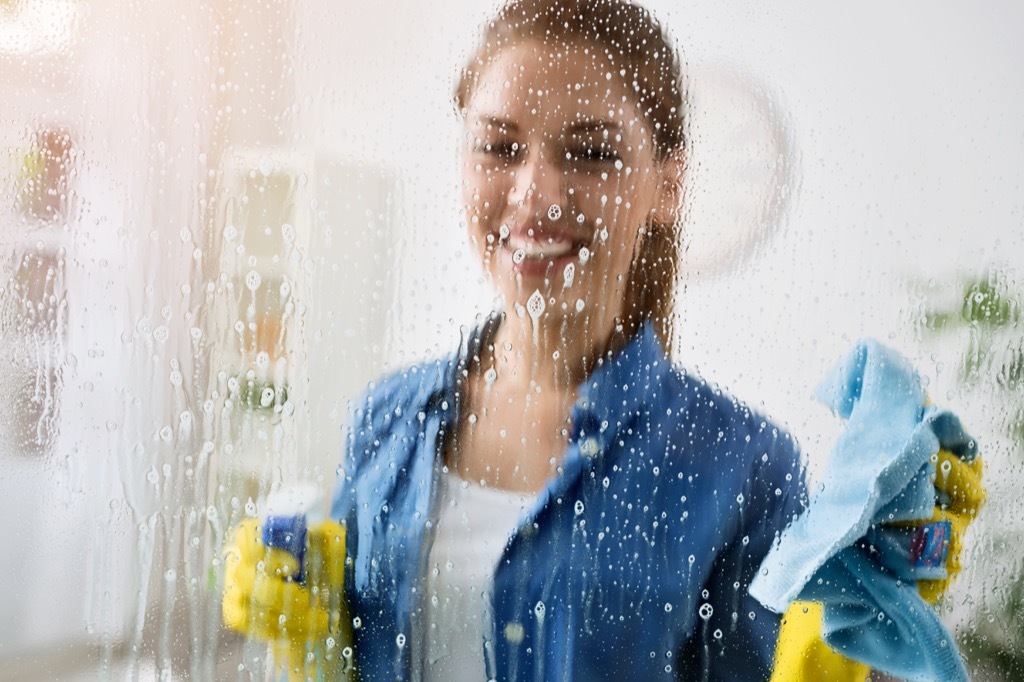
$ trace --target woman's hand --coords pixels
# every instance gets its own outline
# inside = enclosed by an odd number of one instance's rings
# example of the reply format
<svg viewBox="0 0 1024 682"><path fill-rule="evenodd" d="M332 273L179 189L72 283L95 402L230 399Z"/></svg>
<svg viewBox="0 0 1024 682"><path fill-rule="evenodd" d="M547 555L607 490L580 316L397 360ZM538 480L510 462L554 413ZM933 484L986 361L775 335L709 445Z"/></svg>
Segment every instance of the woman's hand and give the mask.
<svg viewBox="0 0 1024 682"><path fill-rule="evenodd" d="M984 502L985 492L982 482L982 459L962 446L971 440L966 435L959 441L948 439L939 431L940 449L934 456L936 500L932 517L926 521L896 523L885 526L882 532L896 535L896 542L887 546L888 551L872 546L871 550L905 579L915 580L918 592L926 602L933 604L940 600L960 570L964 534ZM784 615L775 659L772 682L808 682L825 678L839 682L863 682L870 672L869 666L842 655L824 642L822 631L823 604L807 601L794 601ZM915 572L939 577L915 577ZM904 563L902 571L895 563Z"/></svg>
<svg viewBox="0 0 1024 682"><path fill-rule="evenodd" d="M343 594L345 555L345 527L330 519L307 531L304 563L305 580L301 583L292 578L300 572L299 560L284 550L263 545L260 527L255 519L247 519L235 527L230 543L224 547L225 575L222 611L225 626L251 637L274 645L275 663L278 668L286 666L305 680L314 670L341 676L352 669L351 629Z"/></svg>
<svg viewBox="0 0 1024 682"><path fill-rule="evenodd" d="M969 460L947 449L940 449L935 458L935 475L936 503L932 517L923 523L909 525L913 530L912 559L917 564L939 563L945 570L945 577L917 579L918 592L929 603L934 604L942 597L961 569L961 559L964 535L980 509L987 495L982 483L983 463L979 456Z"/></svg>
<svg viewBox="0 0 1024 682"><path fill-rule="evenodd" d="M878 342L863 341L838 363L817 391L819 398L848 423L833 447L822 480L804 512L781 535L749 588L752 595L774 611L783 613L795 599L822 603L821 633L827 644L844 655L897 676L967 681L968 673L952 637L935 612L921 601L937 599L959 568L961 537L983 497L976 446L953 413L929 405L919 376L907 359Z"/></svg>

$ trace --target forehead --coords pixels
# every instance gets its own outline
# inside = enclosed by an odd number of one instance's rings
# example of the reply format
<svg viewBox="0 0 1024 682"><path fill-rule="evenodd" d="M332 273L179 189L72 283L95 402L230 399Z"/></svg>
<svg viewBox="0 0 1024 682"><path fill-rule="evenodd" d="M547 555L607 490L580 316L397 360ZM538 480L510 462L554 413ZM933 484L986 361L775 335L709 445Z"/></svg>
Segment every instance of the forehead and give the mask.
<svg viewBox="0 0 1024 682"><path fill-rule="evenodd" d="M481 72L467 110L467 122L473 126L492 119L507 120L523 127L553 131L579 120L603 120L619 124L623 129L634 129L639 133L646 131L646 123L632 99L617 66L598 47L578 44L543 44L536 42L527 42L505 48L496 54Z"/></svg>

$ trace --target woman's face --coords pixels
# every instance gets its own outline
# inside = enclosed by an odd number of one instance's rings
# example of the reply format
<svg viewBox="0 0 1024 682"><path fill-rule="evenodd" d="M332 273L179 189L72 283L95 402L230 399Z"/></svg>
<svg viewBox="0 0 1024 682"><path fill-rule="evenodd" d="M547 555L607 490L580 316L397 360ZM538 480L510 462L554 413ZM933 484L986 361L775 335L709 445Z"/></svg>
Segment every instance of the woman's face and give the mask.
<svg viewBox="0 0 1024 682"><path fill-rule="evenodd" d="M624 296L631 262L645 226L673 212L655 155L648 121L640 113L618 70L591 45L550 45L528 42L503 49L482 73L468 103L462 171L462 195L470 238L476 245L485 268L508 305L524 305L531 315L546 322L580 315L606 329L625 311Z"/></svg>

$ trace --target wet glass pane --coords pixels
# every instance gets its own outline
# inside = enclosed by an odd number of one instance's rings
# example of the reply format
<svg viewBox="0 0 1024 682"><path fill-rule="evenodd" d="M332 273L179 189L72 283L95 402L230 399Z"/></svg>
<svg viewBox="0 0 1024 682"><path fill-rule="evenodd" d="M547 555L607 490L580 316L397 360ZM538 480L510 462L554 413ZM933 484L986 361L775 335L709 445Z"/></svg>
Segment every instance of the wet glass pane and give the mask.
<svg viewBox="0 0 1024 682"><path fill-rule="evenodd" d="M1023 676L1020 495L1024 414L1020 200L1024 146L1018 7L923 3L836 5L647 1L651 15L623 2L432 3L277 3L0 0L0 361L5 369L6 409L0 410L0 580L0 679L350 679L353 663L365 678L610 679L626 668L640 678L714 679L775 669L779 614L747 592L774 540L808 504L840 526L835 492L870 468L837 460L854 427L815 398L816 388L859 339L875 339L905 357L913 389L883 392L868 434L895 434L900 413L938 434L941 409L957 414L970 436L935 435L955 459L923 459L925 490L954 521L906 515L878 503L843 542L873 572L859 582L895 591L852 636L874 631L885 646L871 679L893 679L933 660L893 634L908 603L948 630L974 680L1013 680ZM916 571L936 571L962 544L962 570L933 608L920 600L937 587L885 580L883 536L899 538ZM984 465L985 505L968 476L976 445ZM911 491L917 466L881 481Z"/></svg>

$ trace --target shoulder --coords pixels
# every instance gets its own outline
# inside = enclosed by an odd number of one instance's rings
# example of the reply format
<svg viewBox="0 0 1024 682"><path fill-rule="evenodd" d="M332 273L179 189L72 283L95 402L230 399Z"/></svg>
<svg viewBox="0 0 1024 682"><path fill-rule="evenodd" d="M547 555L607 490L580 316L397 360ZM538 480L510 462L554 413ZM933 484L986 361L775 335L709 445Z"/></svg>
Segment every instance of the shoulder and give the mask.
<svg viewBox="0 0 1024 682"><path fill-rule="evenodd" d="M409 366L389 374L371 384L351 405L347 424L343 427L344 439L343 455L335 485L333 513L336 518L345 518L352 510L360 491L377 498L383 498L394 488L399 474L405 471L419 444L426 436L429 424L439 424L439 415L449 408L445 396L454 394L454 365L451 359L436 359Z"/></svg>
<svg viewBox="0 0 1024 682"><path fill-rule="evenodd" d="M716 466L728 465L730 469L747 472L782 482L791 482L796 476L802 480L802 459L797 442L789 432L762 412L753 408L738 398L677 366L673 365L663 376L656 391L652 391L651 415L667 430L672 432L674 440L683 443L697 455L710 460L709 464Z"/></svg>
<svg viewBox="0 0 1024 682"><path fill-rule="evenodd" d="M354 435L367 430L376 431L386 427L409 410L424 409L433 397L444 392L449 377L453 372L455 358L439 358L421 362L390 373L371 383L351 404L348 426Z"/></svg>
<svg viewBox="0 0 1024 682"><path fill-rule="evenodd" d="M358 476L360 471L373 462L380 464L390 459L395 466L409 455L416 440L424 434L427 423L446 413L454 407L456 358L440 358L422 362L391 373L370 384L360 397L351 403L347 423L343 426L344 454L340 474Z"/></svg>
<svg viewBox="0 0 1024 682"><path fill-rule="evenodd" d="M738 398L677 366L673 365L665 374L657 390L651 394L659 408L663 406L667 417L670 410L679 428L687 428L705 437L711 433L716 440L740 440L754 444L777 442L795 449L796 445L789 433L763 413Z"/></svg>

